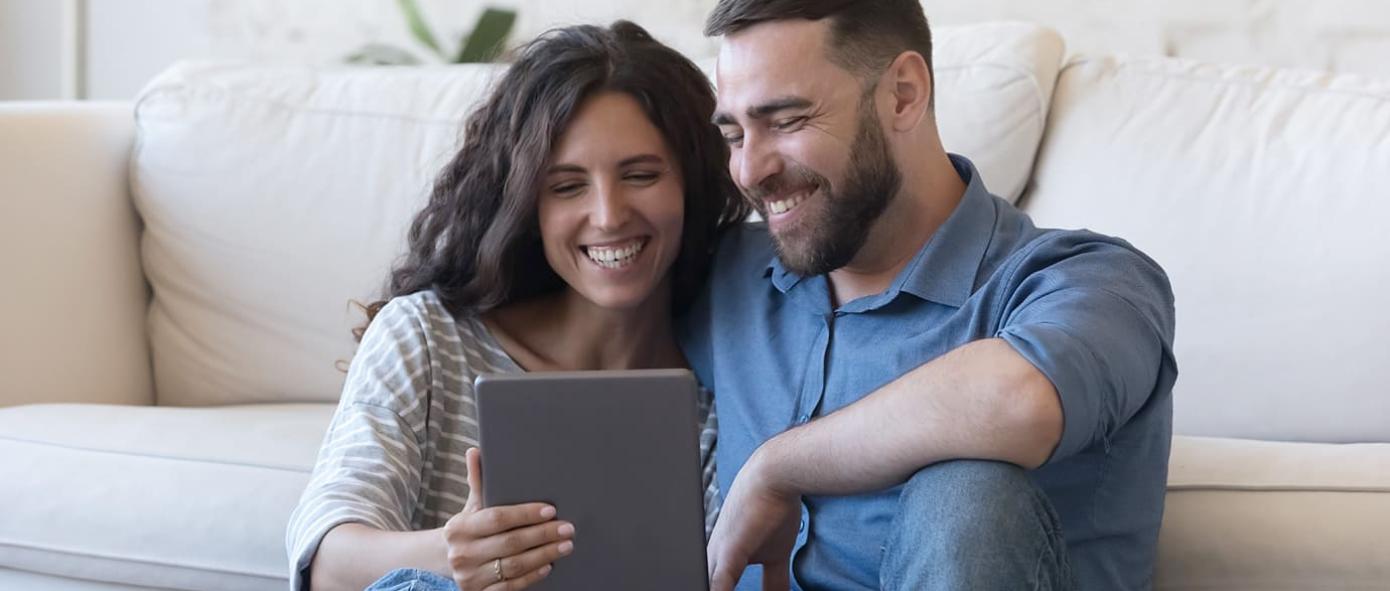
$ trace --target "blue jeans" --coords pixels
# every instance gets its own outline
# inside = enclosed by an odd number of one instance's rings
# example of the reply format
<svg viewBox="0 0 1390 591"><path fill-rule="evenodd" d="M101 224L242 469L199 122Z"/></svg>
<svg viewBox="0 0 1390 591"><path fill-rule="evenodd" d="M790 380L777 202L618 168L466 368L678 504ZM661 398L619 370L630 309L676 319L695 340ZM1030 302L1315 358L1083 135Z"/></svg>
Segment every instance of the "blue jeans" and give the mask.
<svg viewBox="0 0 1390 591"><path fill-rule="evenodd" d="M880 567L880 588L888 590L988 590L1073 591L1075 587L1057 514L1043 492L1035 485L1024 470L1012 464L985 461L959 460L935 464L917 472L904 486Z"/></svg>
<svg viewBox="0 0 1390 591"><path fill-rule="evenodd" d="M918 472L904 485L880 568L880 588L887 590L954 591L964 589L987 591L1022 589L1032 591L1071 591L1075 589L1058 518L1047 497L1018 466L998 462L959 460L935 464ZM457 591L454 582L431 572L400 568L373 584L367 591Z"/></svg>
<svg viewBox="0 0 1390 591"><path fill-rule="evenodd" d="M366 591L458 591L456 584L449 579L430 571L415 569L397 569L390 572L367 588Z"/></svg>

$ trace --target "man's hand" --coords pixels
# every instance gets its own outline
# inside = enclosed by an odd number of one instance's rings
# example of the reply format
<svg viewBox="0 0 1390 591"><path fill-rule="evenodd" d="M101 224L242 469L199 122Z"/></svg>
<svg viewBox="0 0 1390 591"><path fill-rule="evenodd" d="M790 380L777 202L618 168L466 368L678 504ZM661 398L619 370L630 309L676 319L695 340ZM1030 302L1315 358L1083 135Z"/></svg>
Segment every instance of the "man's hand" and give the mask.
<svg viewBox="0 0 1390 591"><path fill-rule="evenodd" d="M800 515L800 495L775 488L766 468L765 453L755 453L739 472L725 500L707 548L707 557L712 591L732 591L749 564L761 564L763 568L763 589L784 591L790 588L790 556L796 540Z"/></svg>

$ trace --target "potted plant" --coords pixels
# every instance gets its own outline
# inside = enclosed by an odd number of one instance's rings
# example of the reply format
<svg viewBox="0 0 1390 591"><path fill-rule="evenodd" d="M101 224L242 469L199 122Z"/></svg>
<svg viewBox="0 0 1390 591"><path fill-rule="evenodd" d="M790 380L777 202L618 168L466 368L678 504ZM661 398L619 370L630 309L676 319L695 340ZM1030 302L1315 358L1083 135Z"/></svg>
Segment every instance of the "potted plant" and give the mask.
<svg viewBox="0 0 1390 591"><path fill-rule="evenodd" d="M436 37L415 0L396 0L412 35L417 41L445 63L469 63L490 62L501 56L516 19L516 11L490 7L486 8L470 32L463 35L454 51L450 51ZM369 65L416 65L425 62L411 51L391 45L372 43L366 45L346 58L349 63Z"/></svg>

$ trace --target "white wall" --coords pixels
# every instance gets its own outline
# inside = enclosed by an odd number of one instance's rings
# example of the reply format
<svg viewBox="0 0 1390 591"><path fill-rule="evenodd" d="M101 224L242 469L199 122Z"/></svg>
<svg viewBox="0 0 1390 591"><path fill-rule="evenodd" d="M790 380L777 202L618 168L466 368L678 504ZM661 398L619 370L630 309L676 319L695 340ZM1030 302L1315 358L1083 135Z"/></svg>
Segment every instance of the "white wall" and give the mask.
<svg viewBox="0 0 1390 591"><path fill-rule="evenodd" d="M1029 20L1062 30L1074 52L1119 52L1187 57L1203 60L1299 67L1390 77L1390 0L922 0L935 26L1005 19ZM213 3L219 52L265 58L316 61L342 56L367 40L411 44L392 2L374 0L204 0ZM518 38L528 38L553 25L574 22L606 22L619 17L630 18L648 27L657 37L691 54L709 53L715 45L699 34L704 18L717 0L588 0L496 0L497 4L519 8ZM473 22L483 3L452 0L419 0L445 37L454 39Z"/></svg>
<svg viewBox="0 0 1390 591"><path fill-rule="evenodd" d="M62 3L51 0L0 0L0 100L25 100L59 98L63 92L64 37L62 27L64 12Z"/></svg>
<svg viewBox="0 0 1390 591"><path fill-rule="evenodd" d="M1390 78L1390 0L923 0L929 15L938 24L973 22L1011 17L1049 24L1062 32L1075 52L1120 52L1169 55L1211 61L1274 65L1356 73Z"/></svg>
<svg viewBox="0 0 1390 591"><path fill-rule="evenodd" d="M922 0L936 26L1016 18L1043 23L1063 31L1073 51L1174 55L1204 60L1324 69L1390 78L1390 0ZM416 49L392 0L80 0L88 3L87 94L93 98L130 98L153 75L178 58L217 57L307 63L334 63L367 42L384 42ZM699 34L704 18L717 0L419 0L439 35L453 45L487 3L519 9L517 39L526 39L554 25L575 22L607 22L623 16L641 23L661 39L690 54L709 54L716 45ZM54 0L0 0L0 99L58 97L61 90L61 3Z"/></svg>
<svg viewBox="0 0 1390 591"><path fill-rule="evenodd" d="M86 99L128 99L136 96L146 82L178 59L212 56L208 0L87 0L86 77Z"/></svg>

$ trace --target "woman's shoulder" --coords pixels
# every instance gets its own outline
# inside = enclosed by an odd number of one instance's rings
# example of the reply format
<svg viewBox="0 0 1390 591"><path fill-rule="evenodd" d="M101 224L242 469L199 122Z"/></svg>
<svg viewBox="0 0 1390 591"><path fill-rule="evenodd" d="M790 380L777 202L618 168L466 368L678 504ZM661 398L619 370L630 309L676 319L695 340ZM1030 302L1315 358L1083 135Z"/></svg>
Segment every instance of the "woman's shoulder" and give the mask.
<svg viewBox="0 0 1390 591"><path fill-rule="evenodd" d="M496 349L476 313L463 314L455 318L432 289L391 298L370 322L349 372L349 385L356 383L359 374L369 382L384 378L389 388L361 387L356 400L391 407L419 407L413 401L435 390L455 397L468 392L475 377L485 373L508 373L512 370L505 354Z"/></svg>
<svg viewBox="0 0 1390 591"><path fill-rule="evenodd" d="M477 312L466 310L456 314L449 309L435 290L429 289L392 298L379 312L371 325L381 322L397 340L410 339L422 342L434 353L440 362L451 366L452 372L467 374L508 371L511 364L510 359L497 343Z"/></svg>
<svg viewBox="0 0 1390 591"><path fill-rule="evenodd" d="M440 312L449 315L437 293L432 288L405 295L395 296L386 302L374 318L373 323L378 319L394 320L396 321L409 320L422 325L437 324Z"/></svg>
<svg viewBox="0 0 1390 591"><path fill-rule="evenodd" d="M456 319L444 304L437 293L432 289L394 297L387 301L370 322L364 341L370 339L374 331L383 333L393 340L403 339L437 341L436 337L442 337L445 342L455 340L459 324L467 324Z"/></svg>

